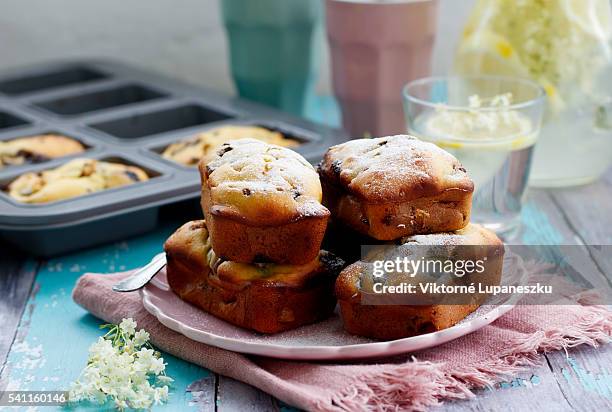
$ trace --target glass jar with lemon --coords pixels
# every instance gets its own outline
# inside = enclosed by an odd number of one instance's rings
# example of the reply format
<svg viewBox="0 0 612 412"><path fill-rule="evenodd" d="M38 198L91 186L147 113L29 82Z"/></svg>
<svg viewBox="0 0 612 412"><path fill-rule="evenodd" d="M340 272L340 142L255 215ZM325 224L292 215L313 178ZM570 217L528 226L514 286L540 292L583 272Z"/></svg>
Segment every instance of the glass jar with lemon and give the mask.
<svg viewBox="0 0 612 412"><path fill-rule="evenodd" d="M548 104L535 154L530 184L537 186L562 186L587 183L594 180L607 170L612 162L612 16L610 0L478 0L466 25L457 53L454 68L457 73L465 75L490 74L530 78L539 83L546 91Z"/></svg>

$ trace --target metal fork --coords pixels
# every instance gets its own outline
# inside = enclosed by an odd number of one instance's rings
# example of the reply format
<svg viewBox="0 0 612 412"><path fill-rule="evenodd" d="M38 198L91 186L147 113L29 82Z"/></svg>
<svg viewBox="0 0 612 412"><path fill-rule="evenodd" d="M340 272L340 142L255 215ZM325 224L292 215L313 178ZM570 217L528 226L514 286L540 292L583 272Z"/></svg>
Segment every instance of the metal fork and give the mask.
<svg viewBox="0 0 612 412"><path fill-rule="evenodd" d="M113 290L117 292L131 292L140 289L150 282L153 277L166 266L166 256L163 252L154 256L152 260L147 265L136 271L129 277L125 279L113 286Z"/></svg>

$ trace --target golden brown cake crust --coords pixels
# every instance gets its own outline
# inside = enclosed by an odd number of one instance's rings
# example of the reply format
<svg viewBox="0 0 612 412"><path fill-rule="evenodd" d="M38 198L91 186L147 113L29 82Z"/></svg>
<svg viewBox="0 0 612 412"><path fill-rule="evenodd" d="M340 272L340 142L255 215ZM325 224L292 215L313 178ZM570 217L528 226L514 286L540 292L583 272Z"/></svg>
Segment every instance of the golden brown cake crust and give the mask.
<svg viewBox="0 0 612 412"><path fill-rule="evenodd" d="M171 289L183 299L220 318L238 326L264 333L277 333L321 320L331 315L335 306L333 291L336 276L341 268L342 263L325 252L316 260L305 265L292 268L282 267L249 265L232 262L213 264L216 270L212 270L205 256L210 252L210 247L206 242L207 232L205 220L188 222L177 230L167 241L164 246L167 256L167 277ZM259 270L267 270L266 276L258 277Z"/></svg>
<svg viewBox="0 0 612 412"><path fill-rule="evenodd" d="M374 203L403 202L428 197L438 196L447 191L473 192L473 183L457 159L447 152L431 143L424 142L407 134L386 137L354 140L329 148L320 165L319 171L329 182L345 188L347 192L361 200Z"/></svg>
<svg viewBox="0 0 612 412"><path fill-rule="evenodd" d="M379 240L392 240L413 234L452 231L464 227L469 221L473 183L461 165L453 156L434 145L406 135L354 140L329 148L318 168L321 177L324 196L323 202L331 211L333 216L355 230Z"/></svg>
<svg viewBox="0 0 612 412"><path fill-rule="evenodd" d="M81 159L74 159L56 168L36 173L32 172L23 174L8 185L8 194L17 201L25 203L46 203L80 196L104 190L149 180L147 173L139 167L111 162L83 158Z"/></svg>
<svg viewBox="0 0 612 412"><path fill-rule="evenodd" d="M291 139L284 136L280 132L257 126L230 125L219 127L199 133L194 136L169 145L162 153L163 157L186 166L196 166L202 158L205 161L224 143L243 138L249 138L256 139L269 144L273 144L285 147L294 147L300 144L297 140Z"/></svg>
<svg viewBox="0 0 612 412"><path fill-rule="evenodd" d="M478 224L471 223L459 230L452 232L427 234L425 235L415 235L403 238L401 242L403 244L433 245L454 246L477 246L481 245L486 246L490 250L496 250L500 249L502 256L504 244L495 233Z"/></svg>
<svg viewBox="0 0 612 412"><path fill-rule="evenodd" d="M335 292L338 300L345 329L352 334L383 340L392 340L440 330L453 326L479 307L487 297L481 293L467 298L465 304L401 305L361 305L362 295L360 289L361 276L365 273L366 266L364 262L357 261L343 270L336 281ZM463 230L453 233L414 236L403 240L405 245L414 244L419 245L476 246L464 249L467 259L475 259L487 257L484 273L470 280L498 285L501 279L504 250L503 244L495 234L478 225L471 224Z"/></svg>
<svg viewBox="0 0 612 412"><path fill-rule="evenodd" d="M202 208L211 233L213 248L218 255L232 261L247 263L256 262L268 262L300 264L313 260L318 253L330 213L321 203L321 185L316 171L302 156L288 149L263 143L252 139L244 139L222 145L209 163L200 162L200 171L202 179Z"/></svg>
<svg viewBox="0 0 612 412"><path fill-rule="evenodd" d="M37 163L51 159L66 156L83 152L85 148L80 142L72 138L66 136L54 134L45 134L18 138L6 141L0 141L0 169L5 166L25 164L26 163Z"/></svg>

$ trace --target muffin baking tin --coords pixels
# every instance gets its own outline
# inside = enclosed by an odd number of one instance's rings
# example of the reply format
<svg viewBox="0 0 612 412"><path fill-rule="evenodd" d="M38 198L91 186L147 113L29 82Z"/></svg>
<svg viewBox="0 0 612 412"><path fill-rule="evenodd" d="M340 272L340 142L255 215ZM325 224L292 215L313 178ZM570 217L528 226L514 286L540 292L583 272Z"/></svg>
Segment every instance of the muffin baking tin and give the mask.
<svg viewBox="0 0 612 412"><path fill-rule="evenodd" d="M4 190L0 191L0 237L34 254L49 256L141 233L156 227L159 206L189 199L197 199L200 194L200 181L197 168L187 167L162 158L160 154L168 145L203 131L225 125L256 125L279 131L288 137L300 141L301 145L295 149L311 162L316 163L328 147L349 139L344 132L307 121L258 104L220 94L115 62L81 61L58 63L16 70L0 75L0 141L46 133L57 133L80 140L87 148L87 152L40 163L0 168L0 187L4 188L21 174L55 168L74 158L87 157L136 165L148 172L150 180L74 198L43 204L22 204L9 197Z"/></svg>

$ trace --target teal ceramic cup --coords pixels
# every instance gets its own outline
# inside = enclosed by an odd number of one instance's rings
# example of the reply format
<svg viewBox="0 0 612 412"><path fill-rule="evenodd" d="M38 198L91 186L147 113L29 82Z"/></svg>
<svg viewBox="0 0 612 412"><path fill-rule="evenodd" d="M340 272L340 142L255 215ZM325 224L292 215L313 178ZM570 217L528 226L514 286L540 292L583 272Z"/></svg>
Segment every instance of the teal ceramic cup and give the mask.
<svg viewBox="0 0 612 412"><path fill-rule="evenodd" d="M312 92L316 77L316 33L321 23L321 0L221 0L223 20L229 43L231 71L239 96L273 106L297 115L303 114L307 96Z"/></svg>

